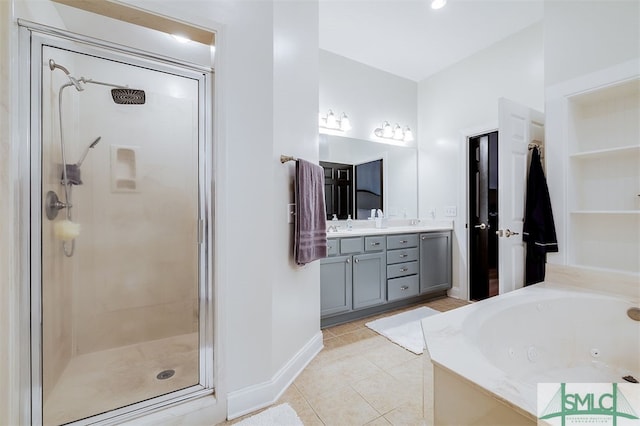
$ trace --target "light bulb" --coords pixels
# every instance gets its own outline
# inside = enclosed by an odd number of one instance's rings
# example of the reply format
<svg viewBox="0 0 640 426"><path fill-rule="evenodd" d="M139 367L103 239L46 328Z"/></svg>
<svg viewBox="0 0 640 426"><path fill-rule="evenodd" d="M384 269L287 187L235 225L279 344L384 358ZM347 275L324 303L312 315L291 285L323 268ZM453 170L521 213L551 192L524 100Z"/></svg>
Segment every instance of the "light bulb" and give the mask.
<svg viewBox="0 0 640 426"><path fill-rule="evenodd" d="M393 139L398 140L402 140L404 136L403 133L402 129L397 123L394 127L393 134Z"/></svg>
<svg viewBox="0 0 640 426"><path fill-rule="evenodd" d="M340 124L340 129L343 131L347 131L351 129L351 127L349 119L345 113L343 113L341 117Z"/></svg>
<svg viewBox="0 0 640 426"><path fill-rule="evenodd" d="M413 141L414 139L411 129L407 126L405 129L404 134L404 141L407 142Z"/></svg>
<svg viewBox="0 0 640 426"><path fill-rule="evenodd" d="M330 109L326 119L326 126L329 128L334 129L338 127L337 125L337 121L334 114Z"/></svg>
<svg viewBox="0 0 640 426"><path fill-rule="evenodd" d="M447 2L447 0L433 0L431 4L432 9L434 9L436 10L441 8L445 6Z"/></svg>
<svg viewBox="0 0 640 426"><path fill-rule="evenodd" d="M393 136L393 130L391 126L388 122L384 121L382 129L383 129L383 134L382 136L386 138L392 138Z"/></svg>

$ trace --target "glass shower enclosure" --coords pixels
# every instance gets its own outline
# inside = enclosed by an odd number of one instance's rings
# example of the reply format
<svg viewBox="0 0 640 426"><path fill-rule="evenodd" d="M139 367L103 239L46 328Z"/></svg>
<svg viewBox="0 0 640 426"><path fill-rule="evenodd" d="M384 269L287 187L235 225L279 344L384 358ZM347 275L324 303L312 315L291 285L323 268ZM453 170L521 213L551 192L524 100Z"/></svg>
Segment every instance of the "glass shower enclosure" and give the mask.
<svg viewBox="0 0 640 426"><path fill-rule="evenodd" d="M143 406L154 406L195 392L212 391L212 332L203 319L208 315L211 285L207 260L209 201L207 195L210 151L205 128L210 76L201 71L101 46L31 33L31 186L32 402L32 422L54 425L113 417Z"/></svg>

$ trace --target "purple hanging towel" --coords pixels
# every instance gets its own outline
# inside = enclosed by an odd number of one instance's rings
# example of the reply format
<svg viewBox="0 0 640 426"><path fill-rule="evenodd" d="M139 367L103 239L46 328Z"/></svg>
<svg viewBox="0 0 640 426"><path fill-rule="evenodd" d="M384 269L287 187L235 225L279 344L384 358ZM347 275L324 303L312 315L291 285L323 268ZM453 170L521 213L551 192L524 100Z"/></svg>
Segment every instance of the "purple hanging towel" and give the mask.
<svg viewBox="0 0 640 426"><path fill-rule="evenodd" d="M299 158L296 162L296 173L295 194L296 204L294 257L297 264L302 265L327 256L326 217L324 190L324 169L319 166Z"/></svg>

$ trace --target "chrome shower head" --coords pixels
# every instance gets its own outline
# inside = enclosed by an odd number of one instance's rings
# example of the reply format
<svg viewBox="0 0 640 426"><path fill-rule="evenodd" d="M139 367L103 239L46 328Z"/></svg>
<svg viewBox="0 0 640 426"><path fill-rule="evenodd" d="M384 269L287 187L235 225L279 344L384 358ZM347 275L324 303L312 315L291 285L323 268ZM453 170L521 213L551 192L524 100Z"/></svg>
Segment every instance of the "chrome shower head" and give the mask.
<svg viewBox="0 0 640 426"><path fill-rule="evenodd" d="M80 167L82 163L85 159L88 154L89 150L97 145L101 139L100 135L89 145L88 145L83 154L80 160L76 163L76 167Z"/></svg>

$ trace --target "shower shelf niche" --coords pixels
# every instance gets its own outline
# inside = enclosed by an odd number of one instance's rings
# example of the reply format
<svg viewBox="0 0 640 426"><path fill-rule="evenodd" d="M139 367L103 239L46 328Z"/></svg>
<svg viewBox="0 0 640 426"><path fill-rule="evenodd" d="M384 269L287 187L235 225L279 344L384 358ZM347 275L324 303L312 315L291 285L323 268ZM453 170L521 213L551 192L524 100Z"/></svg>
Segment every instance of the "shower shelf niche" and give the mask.
<svg viewBox="0 0 640 426"><path fill-rule="evenodd" d="M137 178L137 160L139 147L133 146L111 145L111 192L138 192L139 188Z"/></svg>

